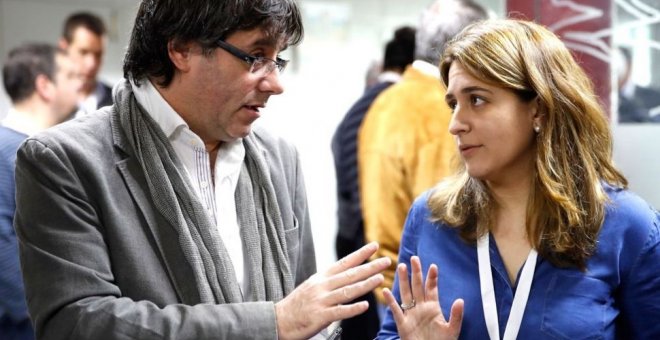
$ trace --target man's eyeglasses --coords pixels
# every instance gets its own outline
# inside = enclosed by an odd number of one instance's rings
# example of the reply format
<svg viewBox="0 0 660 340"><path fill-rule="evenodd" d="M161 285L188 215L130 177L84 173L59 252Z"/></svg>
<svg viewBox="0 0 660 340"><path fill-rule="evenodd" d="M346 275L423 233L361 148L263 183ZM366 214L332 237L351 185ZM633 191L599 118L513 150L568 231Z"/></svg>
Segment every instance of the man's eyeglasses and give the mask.
<svg viewBox="0 0 660 340"><path fill-rule="evenodd" d="M280 73L282 73L286 67L289 61L279 58L275 60L263 57L253 56L222 40L216 42L218 46L234 56L246 62L250 67L249 72L258 76L265 77L277 68Z"/></svg>

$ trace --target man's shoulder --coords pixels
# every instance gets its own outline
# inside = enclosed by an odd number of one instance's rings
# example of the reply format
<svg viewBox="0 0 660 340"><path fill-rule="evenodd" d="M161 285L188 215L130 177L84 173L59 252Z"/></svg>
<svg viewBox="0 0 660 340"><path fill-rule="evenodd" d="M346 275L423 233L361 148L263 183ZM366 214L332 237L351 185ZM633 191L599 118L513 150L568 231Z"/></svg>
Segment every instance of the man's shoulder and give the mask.
<svg viewBox="0 0 660 340"><path fill-rule="evenodd" d="M111 135L111 115L107 109L103 109L87 115L71 120L65 122L52 127L29 138L29 140L35 140L47 146L52 147L58 145L63 146L80 147L88 149L100 141L109 139Z"/></svg>
<svg viewBox="0 0 660 340"><path fill-rule="evenodd" d="M15 157L17 149L20 145L28 136L24 134L4 126L0 126L0 140L3 143L0 143L0 158L13 161Z"/></svg>
<svg viewBox="0 0 660 340"><path fill-rule="evenodd" d="M2 147L8 144L12 144L16 143L21 144L19 143L28 137L25 134L4 126L0 126L0 140L2 140Z"/></svg>
<svg viewBox="0 0 660 340"><path fill-rule="evenodd" d="M294 183L293 179L295 178L299 168L299 159L297 150L291 143L280 137L268 131L263 126L253 126L251 136L257 145L257 149L261 152L264 157L272 179L276 183L280 183L287 182Z"/></svg>
<svg viewBox="0 0 660 340"><path fill-rule="evenodd" d="M443 103L445 92L439 80L421 73L422 72L414 71L420 74L413 76L406 76L400 81L384 89L376 98L370 111L382 111L400 113L403 107L406 111L423 109L428 111L429 105L434 105L439 102ZM411 72L410 69L405 72Z"/></svg>
<svg viewBox="0 0 660 340"><path fill-rule="evenodd" d="M285 151L288 152L295 151L295 148L293 144L285 139L269 131L265 127L258 125L254 125L252 129L252 134L263 148L268 151L279 152Z"/></svg>

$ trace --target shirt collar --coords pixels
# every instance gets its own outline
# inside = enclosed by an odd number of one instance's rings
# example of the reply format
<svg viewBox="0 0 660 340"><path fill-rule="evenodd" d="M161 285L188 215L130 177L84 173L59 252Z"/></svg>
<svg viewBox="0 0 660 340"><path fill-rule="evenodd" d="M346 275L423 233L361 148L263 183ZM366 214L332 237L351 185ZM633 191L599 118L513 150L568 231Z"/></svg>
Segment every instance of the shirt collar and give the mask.
<svg viewBox="0 0 660 340"><path fill-rule="evenodd" d="M19 111L12 107L9 111L7 115L0 124L6 127L29 136L32 136L37 133L43 130L34 120L30 118L30 114Z"/></svg>
<svg viewBox="0 0 660 340"><path fill-rule="evenodd" d="M398 82L401 78L401 74L398 73L393 71L385 71L378 76L378 82L390 82L394 83Z"/></svg>
<svg viewBox="0 0 660 340"><path fill-rule="evenodd" d="M165 100L148 79L143 79L140 83L139 88L132 80L131 83L133 92L137 101L142 107L154 120L163 131L167 137L171 139L172 135L181 127L189 128L185 121L181 117Z"/></svg>
<svg viewBox="0 0 660 340"><path fill-rule="evenodd" d="M438 67L432 64L422 60L415 60L412 65L412 67L421 72L427 75L431 76L435 78L440 79L440 72Z"/></svg>

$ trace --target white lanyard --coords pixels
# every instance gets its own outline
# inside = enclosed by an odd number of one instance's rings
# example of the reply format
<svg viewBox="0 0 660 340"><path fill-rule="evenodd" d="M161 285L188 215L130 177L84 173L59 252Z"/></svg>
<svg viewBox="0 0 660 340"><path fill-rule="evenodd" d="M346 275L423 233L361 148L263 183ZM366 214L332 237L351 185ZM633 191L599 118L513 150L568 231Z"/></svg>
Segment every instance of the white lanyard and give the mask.
<svg viewBox="0 0 660 340"><path fill-rule="evenodd" d="M493 340L499 339L499 326L491 266L489 251L489 233L478 239L477 246L481 294L485 319L490 339ZM537 257L537 253L535 249L531 249L523 268L517 287L504 334L503 340L515 340L519 331L524 311L527 303L535 269Z"/></svg>

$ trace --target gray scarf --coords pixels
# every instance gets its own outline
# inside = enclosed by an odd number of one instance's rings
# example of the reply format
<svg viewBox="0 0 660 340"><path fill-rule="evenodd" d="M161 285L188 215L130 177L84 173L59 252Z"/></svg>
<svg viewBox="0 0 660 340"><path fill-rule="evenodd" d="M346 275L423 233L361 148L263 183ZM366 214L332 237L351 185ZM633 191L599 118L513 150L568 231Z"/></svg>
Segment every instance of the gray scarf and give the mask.
<svg viewBox="0 0 660 340"><path fill-rule="evenodd" d="M229 256L215 225L192 188L183 166L164 133L150 115L144 112L134 97L130 84L126 82L124 86L116 89L115 102L118 107L121 126L128 139L143 170L154 206L177 231L179 244L187 261L191 266L202 303L235 303L245 301L279 301L293 289L293 280L286 251L286 243L283 224L270 175L269 169L256 137L252 133L243 139L246 155L240 174L235 194L237 215L248 274L249 296L243 297Z"/></svg>

